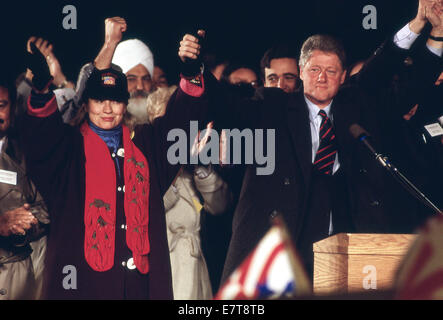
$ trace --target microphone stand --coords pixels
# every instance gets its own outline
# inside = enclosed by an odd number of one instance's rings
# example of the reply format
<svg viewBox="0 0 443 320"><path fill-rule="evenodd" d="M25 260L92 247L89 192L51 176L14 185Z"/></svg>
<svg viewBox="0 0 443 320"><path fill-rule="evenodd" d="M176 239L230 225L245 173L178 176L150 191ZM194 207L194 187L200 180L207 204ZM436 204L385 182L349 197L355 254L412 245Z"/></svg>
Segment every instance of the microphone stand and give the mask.
<svg viewBox="0 0 443 320"><path fill-rule="evenodd" d="M415 185L411 182L391 163L388 158L379 153L374 152L376 160L380 162L383 167L387 169L390 174L411 194L425 205L434 211L435 213L443 215L443 212L422 193Z"/></svg>

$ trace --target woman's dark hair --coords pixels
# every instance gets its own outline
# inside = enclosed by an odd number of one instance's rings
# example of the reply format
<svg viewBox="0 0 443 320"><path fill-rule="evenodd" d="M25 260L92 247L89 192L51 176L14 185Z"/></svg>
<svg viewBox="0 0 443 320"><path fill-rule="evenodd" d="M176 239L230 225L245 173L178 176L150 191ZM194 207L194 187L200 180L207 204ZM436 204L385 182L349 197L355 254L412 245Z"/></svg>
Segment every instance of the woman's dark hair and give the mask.
<svg viewBox="0 0 443 320"><path fill-rule="evenodd" d="M257 77L258 82L259 80L259 75L256 69L250 64L246 62L239 61L235 61L229 63L224 70L221 76L220 81L229 84L230 82L229 78L232 73L239 69L245 68L250 70L254 72Z"/></svg>
<svg viewBox="0 0 443 320"><path fill-rule="evenodd" d="M88 119L87 104L86 102L83 102L81 106L74 117L71 119L69 123L71 126L80 127L83 123L85 121Z"/></svg>

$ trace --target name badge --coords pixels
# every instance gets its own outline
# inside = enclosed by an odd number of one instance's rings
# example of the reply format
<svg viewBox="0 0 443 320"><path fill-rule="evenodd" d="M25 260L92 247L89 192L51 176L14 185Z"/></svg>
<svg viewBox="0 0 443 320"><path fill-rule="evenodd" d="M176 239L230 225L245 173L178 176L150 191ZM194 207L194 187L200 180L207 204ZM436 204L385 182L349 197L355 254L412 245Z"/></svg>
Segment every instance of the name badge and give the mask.
<svg viewBox="0 0 443 320"><path fill-rule="evenodd" d="M427 125L424 126L426 130L427 130L431 137L440 136L438 135L443 135L443 129L440 125L439 123L435 123Z"/></svg>
<svg viewBox="0 0 443 320"><path fill-rule="evenodd" d="M4 183L12 185L17 185L17 172L15 172L4 170L0 170L0 183Z"/></svg>

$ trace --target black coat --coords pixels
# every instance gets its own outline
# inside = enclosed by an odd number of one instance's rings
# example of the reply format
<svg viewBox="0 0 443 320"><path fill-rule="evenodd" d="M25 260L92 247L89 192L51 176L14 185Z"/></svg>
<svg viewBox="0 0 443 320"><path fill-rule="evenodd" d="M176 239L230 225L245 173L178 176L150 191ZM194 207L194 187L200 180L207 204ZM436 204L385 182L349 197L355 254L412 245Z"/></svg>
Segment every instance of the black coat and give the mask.
<svg viewBox="0 0 443 320"><path fill-rule="evenodd" d="M296 246L301 242L300 238L303 226L309 221L307 206L312 175L312 144L307 105L302 92L288 95L279 89L267 88L258 91L253 100L234 101L224 98L223 88L206 79L206 90L219 98L219 105L212 110L218 128L266 128L275 129L275 170L273 175L256 175L256 165L247 165L237 208L233 217L232 236L223 274L222 283L247 256L270 227L275 212L282 213ZM379 121L388 111L383 103L373 103L376 90L388 85L396 67L402 63L408 51L397 48L392 42L388 42L377 50L360 74L340 89L331 107L338 146L338 154L341 167L345 175L344 191L347 195L349 214L344 216L337 214L333 215L334 233L345 232L384 233L393 232L395 224L403 224L405 230L411 226L408 212L401 208L401 204L393 201L391 195L392 178L384 171L365 148L349 134L349 126L356 122L372 134L375 145L384 150L382 135L384 124ZM427 85L436 79L441 62L440 58L424 49L417 61L423 61L420 82ZM310 235L312 242L320 239L314 235Z"/></svg>
<svg viewBox="0 0 443 320"><path fill-rule="evenodd" d="M149 206L149 236L151 250L149 254L150 270L147 277L139 275L137 270L128 271L122 264L117 254L127 252L124 230L120 230L120 226L116 224L116 255L112 269L105 272L94 272L85 260L84 252L85 157L82 136L78 128L64 124L58 110L50 116L42 118L25 116L21 123L22 138L30 172L48 205L51 221L51 228L48 240L46 267L47 280L44 290L48 299L172 299L172 283L166 230L165 215L162 198L177 173L179 166L170 165L167 159L167 150L170 144L166 139L168 132L174 128L188 129L190 120L200 120L206 112L199 102L205 99L196 99L185 94L179 88L171 98L165 116L155 121L153 125L146 125L136 128L133 141L146 158L149 164L150 181ZM65 290L62 284L68 273L64 266L74 266L77 271L77 289ZM117 223L119 220L119 194L117 190Z"/></svg>

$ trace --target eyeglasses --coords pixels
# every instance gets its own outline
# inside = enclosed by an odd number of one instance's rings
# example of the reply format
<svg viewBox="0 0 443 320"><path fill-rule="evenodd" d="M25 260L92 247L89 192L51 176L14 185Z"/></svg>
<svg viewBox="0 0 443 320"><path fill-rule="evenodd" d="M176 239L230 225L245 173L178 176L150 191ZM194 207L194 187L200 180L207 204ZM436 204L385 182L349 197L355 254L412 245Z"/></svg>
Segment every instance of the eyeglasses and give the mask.
<svg viewBox="0 0 443 320"><path fill-rule="evenodd" d="M246 86L250 86L256 89L257 87L258 89L259 85L258 81L254 81L250 82L240 81L242 82L233 83L234 86L242 87Z"/></svg>

